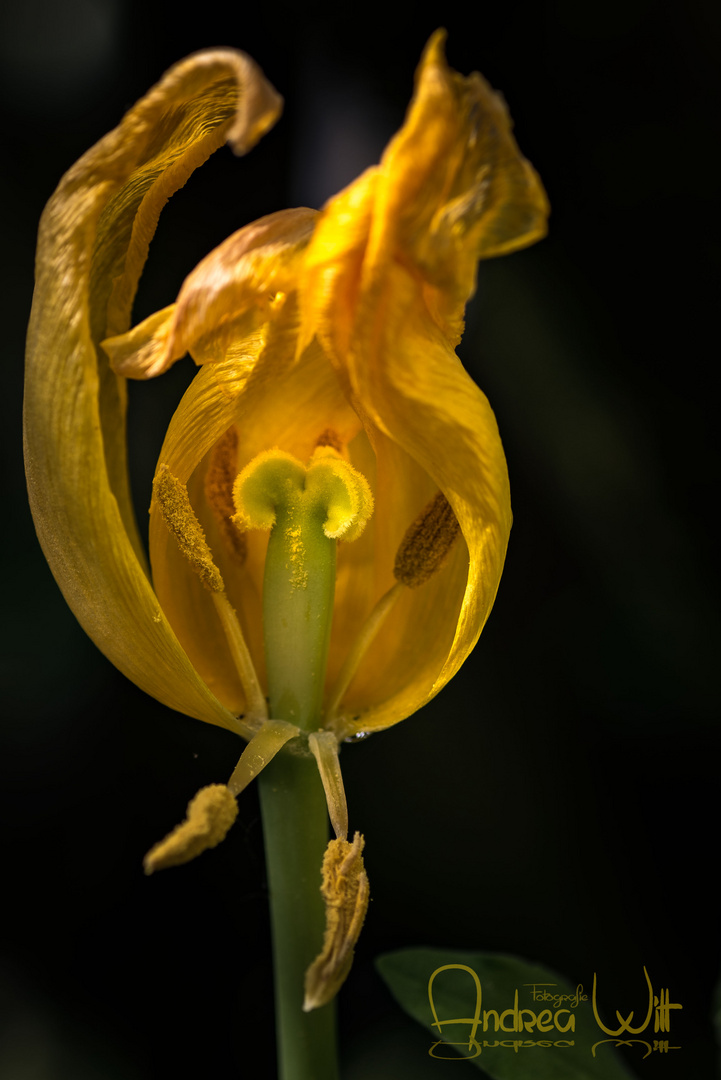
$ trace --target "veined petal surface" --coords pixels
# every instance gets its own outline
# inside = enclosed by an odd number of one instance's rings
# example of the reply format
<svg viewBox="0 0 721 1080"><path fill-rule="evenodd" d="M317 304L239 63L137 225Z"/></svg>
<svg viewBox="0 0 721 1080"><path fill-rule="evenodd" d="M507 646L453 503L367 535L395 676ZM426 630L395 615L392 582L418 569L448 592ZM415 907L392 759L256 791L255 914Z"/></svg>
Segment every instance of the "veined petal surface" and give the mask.
<svg viewBox="0 0 721 1080"><path fill-rule="evenodd" d="M282 101L249 58L229 49L194 55L174 67L124 118L119 126L83 156L63 178L41 219L36 267L36 286L28 337L24 425L26 468L32 510L43 551L69 604L86 631L110 660L138 685L174 709L240 732L243 728L200 679L176 639L149 584L128 491L125 452L125 383L111 370L97 343L127 330L135 291L157 220L165 201L213 151L228 140L237 153L246 153L277 118Z"/></svg>

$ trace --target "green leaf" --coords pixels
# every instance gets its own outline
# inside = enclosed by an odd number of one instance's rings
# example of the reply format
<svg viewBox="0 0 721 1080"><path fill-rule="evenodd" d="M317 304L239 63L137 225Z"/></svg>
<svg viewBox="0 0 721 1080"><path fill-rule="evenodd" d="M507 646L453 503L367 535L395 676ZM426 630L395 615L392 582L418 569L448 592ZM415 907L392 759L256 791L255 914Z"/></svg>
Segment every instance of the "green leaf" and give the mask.
<svg viewBox="0 0 721 1080"><path fill-rule="evenodd" d="M434 1057L457 1060L458 1053L494 1080L630 1080L633 1076L613 1048L613 1041L597 1025L591 1008L590 991L577 988L551 970L515 957L491 953L474 953L415 947L386 954L376 960L377 969L403 1010L432 1033L428 1052ZM540 1000L542 995L569 995L566 1001ZM477 1029L473 1030L474 1018L479 1004ZM636 1045L634 1049L644 1055L646 1047ZM572 1014L574 1030L561 1030L569 1025ZM579 995L587 993L589 1000L583 1001ZM495 1032L497 1022L504 1028ZM450 970L447 965L461 965ZM532 1025L530 1032L523 1023Z"/></svg>

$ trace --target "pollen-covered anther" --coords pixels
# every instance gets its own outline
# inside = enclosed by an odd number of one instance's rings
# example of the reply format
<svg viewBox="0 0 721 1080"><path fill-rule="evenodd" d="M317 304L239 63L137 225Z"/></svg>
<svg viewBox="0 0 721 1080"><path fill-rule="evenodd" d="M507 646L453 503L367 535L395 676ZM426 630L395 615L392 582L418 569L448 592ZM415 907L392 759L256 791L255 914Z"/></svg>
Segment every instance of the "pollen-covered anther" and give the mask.
<svg viewBox="0 0 721 1080"><path fill-rule="evenodd" d="M439 492L427 505L407 530L397 551L394 568L394 577L405 586L415 588L427 582L443 565L460 531L460 526L453 510L443 493Z"/></svg>
<svg viewBox="0 0 721 1080"><path fill-rule="evenodd" d="M217 846L225 837L236 818L238 810L236 799L225 784L214 784L201 789L188 804L185 820L179 825L163 840L154 846L145 857L143 865L146 874L188 862L206 850Z"/></svg>
<svg viewBox="0 0 721 1080"><path fill-rule="evenodd" d="M369 884L362 856L364 838L356 831L352 844L343 839L331 840L323 858L321 891L326 907L326 926L322 951L306 971L303 1010L307 1012L326 1004L333 999L345 980L351 968L355 946L361 931L369 902Z"/></svg>
<svg viewBox="0 0 721 1080"><path fill-rule="evenodd" d="M166 526L174 537L181 553L192 566L205 588L214 593L224 592L224 583L219 570L215 564L202 527L191 505L186 486L173 475L165 464L160 464L153 482L153 493Z"/></svg>
<svg viewBox="0 0 721 1080"><path fill-rule="evenodd" d="M232 425L216 444L211 454L205 478L204 487L206 500L215 518L226 549L236 564L244 565L247 555L247 541L244 533L237 523L232 520L235 514L235 506L233 500L233 487L237 473L237 458L238 436L236 427Z"/></svg>

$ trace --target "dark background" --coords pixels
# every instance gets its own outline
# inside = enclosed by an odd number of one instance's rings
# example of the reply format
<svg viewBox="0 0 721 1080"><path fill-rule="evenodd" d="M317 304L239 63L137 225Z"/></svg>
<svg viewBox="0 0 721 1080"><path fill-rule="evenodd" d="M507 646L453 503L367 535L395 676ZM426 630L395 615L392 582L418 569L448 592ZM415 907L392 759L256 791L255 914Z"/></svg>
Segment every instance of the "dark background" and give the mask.
<svg viewBox="0 0 721 1080"><path fill-rule="evenodd" d="M273 1077L272 992L261 830L255 791L241 796L239 821L223 846L184 868L146 880L140 867L144 851L178 821L197 787L227 778L241 749L231 734L170 712L127 683L87 641L61 598L37 546L25 500L20 443L23 338L31 300L34 237L41 209L61 175L177 59L204 46L235 45L251 53L286 99L285 117L246 160L220 150L163 214L136 309L138 319L169 302L198 259L235 229L262 214L291 205L318 205L373 161L402 120L422 46L436 25L447 25L449 61L461 73L479 68L509 101L520 145L546 183L553 210L549 239L526 252L482 265L461 356L497 411L511 472L515 525L497 605L475 653L453 683L421 714L342 753L352 827L363 830L373 899L354 968L340 1001L345 1080L478 1074L427 1058L428 1034L401 1013L372 969L378 953L414 944L507 951L549 965L589 990L595 970L622 1013L644 1008L642 965L684 1010L674 1014L668 1055L623 1051L638 1077L714 1077L717 1059L709 1013L718 971L718 675L715 336L718 272L720 9L709 1L565 0L407 8L396 0L350 5L195 5L184 13L154 0L11 0L0 13L0 86L3 95L2 246L3 427L2 858L5 912L0 950L0 1078L11 1080L164 1080L169 1076ZM188 360L159 382L132 388L133 477L143 509L165 423L193 370Z"/></svg>

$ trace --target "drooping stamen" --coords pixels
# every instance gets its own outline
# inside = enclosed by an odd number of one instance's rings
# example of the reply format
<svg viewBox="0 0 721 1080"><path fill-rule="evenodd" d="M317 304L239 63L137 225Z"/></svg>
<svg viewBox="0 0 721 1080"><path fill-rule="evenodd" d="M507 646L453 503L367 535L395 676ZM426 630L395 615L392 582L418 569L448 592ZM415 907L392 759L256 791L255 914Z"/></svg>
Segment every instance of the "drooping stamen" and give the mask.
<svg viewBox="0 0 721 1080"><path fill-rule="evenodd" d="M361 533L374 505L368 482L330 446L318 446L306 467L289 453L276 449L262 452L242 470L235 483L233 495L237 510L236 519L246 528L271 529L266 558L263 592L264 634L271 714L311 731L319 726L335 589L336 539L353 540Z"/></svg>
<svg viewBox="0 0 721 1080"><path fill-rule="evenodd" d="M226 785L214 784L200 789L188 805L185 820L146 854L143 865L146 874L188 862L206 850L216 846L223 840L236 818L238 809L235 797Z"/></svg>
<svg viewBox="0 0 721 1080"><path fill-rule="evenodd" d="M338 755L338 744L335 734L330 731L312 732L308 738L308 744L316 760L326 796L329 814L337 839L347 840L348 826L348 813L345 793Z"/></svg>
<svg viewBox="0 0 721 1080"><path fill-rule="evenodd" d="M289 740L300 735L300 731L296 726L281 720L269 720L264 722L245 748L228 782L228 788L236 798L273 758Z"/></svg>
<svg viewBox="0 0 721 1080"><path fill-rule="evenodd" d="M364 838L356 831L353 844L340 838L329 842L323 861L321 891L326 905L326 927L322 951L306 971L303 1010L307 1012L324 1005L333 999L347 976L352 964L354 949L364 922L370 896L368 879L362 856Z"/></svg>
<svg viewBox="0 0 721 1080"><path fill-rule="evenodd" d="M233 424L216 444L212 452L205 478L204 487L206 499L212 511L227 549L236 564L244 565L247 555L247 539L236 523L231 520L236 513L232 495L233 487L238 470L237 463L238 433Z"/></svg>
<svg viewBox="0 0 721 1080"><path fill-rule="evenodd" d="M395 584L378 600L361 627L341 668L327 702L324 719L327 726L334 726L340 704L366 653L405 588L415 588L422 585L441 569L460 531L460 527L454 512L443 493L439 492L426 506L406 531L397 552L394 567Z"/></svg>
<svg viewBox="0 0 721 1080"><path fill-rule="evenodd" d="M407 530L397 552L394 568L394 577L409 588L415 588L425 583L442 567L460 531L460 526L453 510L443 493L439 492L428 504Z"/></svg>
<svg viewBox="0 0 721 1080"><path fill-rule="evenodd" d="M202 527L191 505L186 487L173 475L165 464L160 464L153 482L153 493L165 524L175 539L181 553L187 560L205 588L209 590L226 637L231 655L246 697L247 713L254 719L267 719L267 704L237 616L226 595L224 582L219 570L215 564Z"/></svg>

